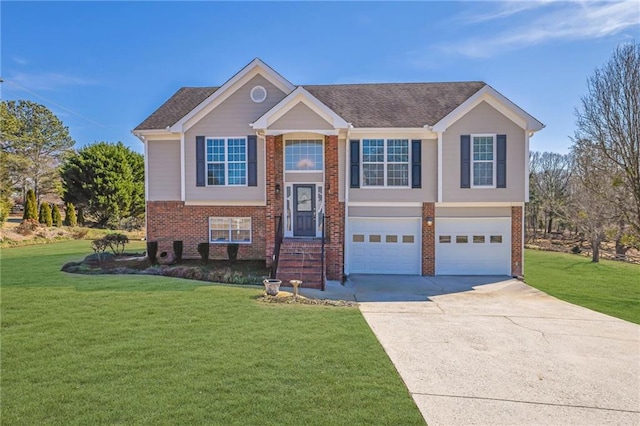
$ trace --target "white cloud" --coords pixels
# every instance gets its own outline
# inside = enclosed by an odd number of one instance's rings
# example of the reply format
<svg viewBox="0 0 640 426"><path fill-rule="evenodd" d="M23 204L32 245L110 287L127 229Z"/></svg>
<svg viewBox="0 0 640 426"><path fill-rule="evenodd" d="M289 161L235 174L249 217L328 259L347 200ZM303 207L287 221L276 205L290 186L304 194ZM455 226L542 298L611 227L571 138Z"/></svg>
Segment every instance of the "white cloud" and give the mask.
<svg viewBox="0 0 640 426"><path fill-rule="evenodd" d="M36 73L17 73L6 77L5 80L10 83L14 83L17 87L23 87L32 90L54 90L71 86L84 86L97 84L95 81L88 79L60 73L48 72L38 72Z"/></svg>
<svg viewBox="0 0 640 426"><path fill-rule="evenodd" d="M25 59L21 57L15 56L13 56L12 59L14 62L20 65L27 65L28 63L29 62Z"/></svg>
<svg viewBox="0 0 640 426"><path fill-rule="evenodd" d="M475 21L467 20L470 24L491 20L502 20L504 29L494 36L473 37L456 42L438 46L443 51L470 57L491 57L501 52L554 41L595 39L615 34L634 27L640 27L640 4L634 1L626 2L584 2L560 3L554 2L536 3L537 8L535 12L529 8L505 7L491 14L478 15ZM518 19L511 22L506 19L517 13L522 17L528 11L532 16L527 20Z"/></svg>

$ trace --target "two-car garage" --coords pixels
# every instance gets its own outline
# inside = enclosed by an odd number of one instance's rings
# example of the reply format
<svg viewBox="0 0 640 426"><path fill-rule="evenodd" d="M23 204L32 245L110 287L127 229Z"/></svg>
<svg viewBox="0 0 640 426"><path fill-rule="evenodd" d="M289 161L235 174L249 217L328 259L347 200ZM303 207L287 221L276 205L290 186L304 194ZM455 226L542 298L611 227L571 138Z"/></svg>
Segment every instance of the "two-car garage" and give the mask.
<svg viewBox="0 0 640 426"><path fill-rule="evenodd" d="M434 220L435 234L435 275L511 275L511 217L439 217ZM359 217L349 219L347 242L347 273L392 274L422 275L422 226L429 226L420 218L369 218Z"/></svg>

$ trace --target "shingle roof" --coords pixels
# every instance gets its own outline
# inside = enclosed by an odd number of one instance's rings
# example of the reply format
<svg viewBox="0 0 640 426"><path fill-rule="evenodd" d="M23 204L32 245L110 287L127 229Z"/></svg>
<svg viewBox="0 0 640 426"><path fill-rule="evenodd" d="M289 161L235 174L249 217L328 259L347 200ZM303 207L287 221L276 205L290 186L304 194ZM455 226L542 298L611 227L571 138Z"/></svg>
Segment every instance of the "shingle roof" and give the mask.
<svg viewBox="0 0 640 426"><path fill-rule="evenodd" d="M163 129L176 123L203 101L216 91L219 87L183 87L134 129L135 130Z"/></svg>
<svg viewBox="0 0 640 426"><path fill-rule="evenodd" d="M486 83L480 82L458 82L454 83L397 83L375 84L321 85L314 85L304 86L310 93L355 127L422 127L426 125L433 125L483 87Z"/></svg>
<svg viewBox="0 0 640 426"><path fill-rule="evenodd" d="M483 87L485 82L474 82L356 84L332 85L305 85L304 88L348 122L352 123L354 127L421 127L425 125L433 125ZM173 125L214 92L218 87L186 87L181 89L138 126L134 130L161 129Z"/></svg>

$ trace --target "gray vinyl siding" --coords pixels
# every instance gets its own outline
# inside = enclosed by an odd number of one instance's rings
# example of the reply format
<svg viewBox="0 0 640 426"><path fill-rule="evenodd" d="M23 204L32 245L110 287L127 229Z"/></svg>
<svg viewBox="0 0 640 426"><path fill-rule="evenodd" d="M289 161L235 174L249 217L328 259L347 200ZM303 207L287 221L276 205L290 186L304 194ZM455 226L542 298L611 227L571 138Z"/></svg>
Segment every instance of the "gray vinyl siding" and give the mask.
<svg viewBox="0 0 640 426"><path fill-rule="evenodd" d="M331 125L317 114L304 103L300 102L292 108L275 122L269 126L269 129L274 130L307 130L334 129Z"/></svg>
<svg viewBox="0 0 640 426"><path fill-rule="evenodd" d="M440 207L436 206L436 210L435 217L462 218L466 217L470 218L487 217L511 217L511 207Z"/></svg>
<svg viewBox="0 0 640 426"><path fill-rule="evenodd" d="M265 202L265 153L264 138L259 137L257 141L257 153L258 185L254 187L196 187L196 169L195 140L196 136L215 137L245 137L256 132L249 125L285 97L285 93L258 74L229 97L185 133L185 169L186 201L230 201ZM267 91L267 98L261 103L254 103L250 97L250 90L257 85L262 85Z"/></svg>
<svg viewBox="0 0 640 426"><path fill-rule="evenodd" d="M422 213L421 207L396 207L380 206L376 207L368 206L350 206L348 210L349 214L349 217L395 217L399 218L404 217L421 217Z"/></svg>
<svg viewBox="0 0 640 426"><path fill-rule="evenodd" d="M349 200L360 202L384 201L389 202L435 202L437 199L437 140L433 139L426 139L422 141L421 163L422 177L422 187L414 189L410 188L384 188L378 189L363 187L357 189L353 188L349 189Z"/></svg>
<svg viewBox="0 0 640 426"><path fill-rule="evenodd" d="M147 200L152 201L179 201L181 197L180 158L180 140L173 141L148 141L147 153L148 175L148 189Z"/></svg>
<svg viewBox="0 0 640 426"><path fill-rule="evenodd" d="M525 150L525 131L486 102L482 102L448 128L443 135L443 147L442 154L443 166L442 181L443 195L442 202L525 202L525 172L524 168L526 155ZM478 133L507 134L507 159L506 188L470 188L464 189L460 188L460 135L469 135Z"/></svg>

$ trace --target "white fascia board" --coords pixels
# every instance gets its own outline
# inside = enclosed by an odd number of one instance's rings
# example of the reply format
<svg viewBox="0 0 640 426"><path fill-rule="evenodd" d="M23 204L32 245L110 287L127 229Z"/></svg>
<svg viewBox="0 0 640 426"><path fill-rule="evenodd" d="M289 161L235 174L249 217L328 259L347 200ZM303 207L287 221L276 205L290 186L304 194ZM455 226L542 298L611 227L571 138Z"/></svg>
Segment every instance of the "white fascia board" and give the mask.
<svg viewBox="0 0 640 426"><path fill-rule="evenodd" d="M192 200L188 201L184 201L186 206L228 206L232 207L243 206L265 206L267 202L258 200L234 201L227 201L205 200Z"/></svg>
<svg viewBox="0 0 640 426"><path fill-rule="evenodd" d="M395 202L373 201L349 201L347 206L354 207L422 207L422 202Z"/></svg>
<svg viewBox="0 0 640 426"><path fill-rule="evenodd" d="M345 129L349 127L349 123L337 114L309 92L301 86L299 86L268 111L266 112L253 123L250 125L255 129L266 129L284 115L301 102L307 106L336 129L340 128Z"/></svg>
<svg viewBox="0 0 640 426"><path fill-rule="evenodd" d="M260 74L285 93L291 92L296 87L288 81L270 67L260 60L256 58L222 85L217 90L171 127L171 130L181 132L188 130L194 123L198 121L235 92L239 88L256 75Z"/></svg>
<svg viewBox="0 0 640 426"><path fill-rule="evenodd" d="M523 129L534 132L541 130L544 126L543 124L494 89L490 85L486 85L448 114L432 127L434 131L439 132L445 130L483 101L489 104Z"/></svg>
<svg viewBox="0 0 640 426"><path fill-rule="evenodd" d="M524 204L520 201L516 202L445 202L435 203L435 207L468 207L472 208L477 207L504 207L521 206Z"/></svg>
<svg viewBox="0 0 640 426"><path fill-rule="evenodd" d="M173 133L166 130L159 130L146 130L132 131L132 133L142 141L145 142L157 140L180 140L180 133Z"/></svg>
<svg viewBox="0 0 640 426"><path fill-rule="evenodd" d="M308 133L321 134L327 136L334 136L339 135L339 131L336 129L286 129L282 130L267 130L263 133L268 136L274 136L292 133Z"/></svg>
<svg viewBox="0 0 640 426"><path fill-rule="evenodd" d="M420 127L418 128L388 128L354 128L350 129L350 137L356 139L360 136L368 136L377 135L381 136L410 135L424 139L437 139L437 133L432 131L429 129Z"/></svg>

